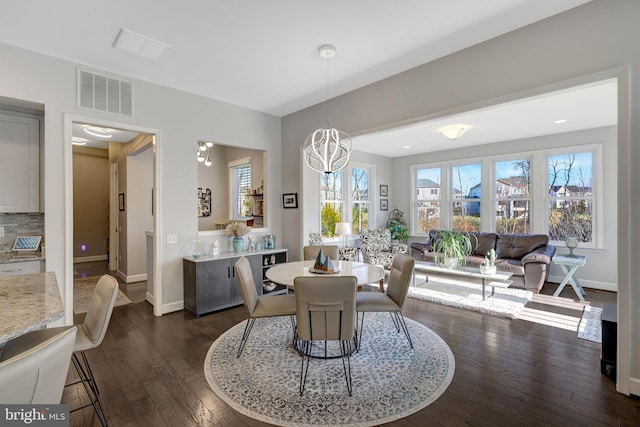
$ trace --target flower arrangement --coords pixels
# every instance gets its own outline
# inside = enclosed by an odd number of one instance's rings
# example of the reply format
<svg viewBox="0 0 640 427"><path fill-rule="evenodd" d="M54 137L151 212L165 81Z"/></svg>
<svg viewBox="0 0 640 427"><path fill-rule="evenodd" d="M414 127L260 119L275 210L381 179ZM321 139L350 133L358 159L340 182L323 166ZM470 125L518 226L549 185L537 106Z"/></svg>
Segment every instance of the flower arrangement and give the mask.
<svg viewBox="0 0 640 427"><path fill-rule="evenodd" d="M244 235L249 232L249 227L247 227L244 223L236 222L231 222L231 223L227 225L225 230L227 235L229 236L240 237Z"/></svg>

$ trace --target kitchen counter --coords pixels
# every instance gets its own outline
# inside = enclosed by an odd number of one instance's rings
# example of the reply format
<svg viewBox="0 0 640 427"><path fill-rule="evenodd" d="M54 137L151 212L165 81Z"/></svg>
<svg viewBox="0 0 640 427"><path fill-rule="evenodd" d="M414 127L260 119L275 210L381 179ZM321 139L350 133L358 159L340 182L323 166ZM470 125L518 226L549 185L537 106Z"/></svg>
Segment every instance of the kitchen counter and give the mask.
<svg viewBox="0 0 640 427"><path fill-rule="evenodd" d="M64 311L55 273L51 272L30 274L0 278L0 346L10 339L14 338L32 330L40 329L51 323L63 318Z"/></svg>

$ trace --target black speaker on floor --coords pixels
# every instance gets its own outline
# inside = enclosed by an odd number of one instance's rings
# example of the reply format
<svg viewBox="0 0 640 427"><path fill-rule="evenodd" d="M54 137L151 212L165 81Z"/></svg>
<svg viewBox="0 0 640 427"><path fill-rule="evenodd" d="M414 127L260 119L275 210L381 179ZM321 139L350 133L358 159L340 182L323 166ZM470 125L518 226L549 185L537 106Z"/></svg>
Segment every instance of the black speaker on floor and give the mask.
<svg viewBox="0 0 640 427"><path fill-rule="evenodd" d="M601 370L601 374L613 376L615 380L615 373L617 349L617 304L603 304L603 308L601 320L602 330Z"/></svg>

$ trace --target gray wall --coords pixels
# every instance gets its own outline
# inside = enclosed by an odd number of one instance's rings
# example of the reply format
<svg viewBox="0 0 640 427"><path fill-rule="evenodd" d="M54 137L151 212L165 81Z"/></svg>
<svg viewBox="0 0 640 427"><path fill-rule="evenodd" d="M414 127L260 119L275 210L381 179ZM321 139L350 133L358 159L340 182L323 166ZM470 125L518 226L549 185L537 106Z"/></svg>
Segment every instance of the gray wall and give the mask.
<svg viewBox="0 0 640 427"><path fill-rule="evenodd" d="M332 125L352 135L359 135L400 125L448 115L619 75L621 103L618 140L619 158L617 171L619 199L618 214L618 260L620 355L618 387L622 392L640 394L640 311L630 309L640 305L640 289L633 287L631 278L640 276L640 264L631 261L631 242L640 238L640 223L631 223L630 218L640 216L640 190L630 182L640 182L640 171L628 165L640 163L640 151L634 142L640 136L640 121L629 122L640 112L640 96L628 88L628 81L640 81L640 50L636 47L640 34L637 19L640 14L640 2L632 0L608 1L596 0L582 6L375 83L315 106L284 117L282 123L283 163L300 166L283 170L283 191L300 192L302 179L299 146L308 134L324 122L327 109L332 112ZM288 245L296 247L303 242L301 217L296 212L286 212L287 227L283 236ZM396 195L400 179L389 189ZM406 211L409 207L404 201L398 207Z"/></svg>

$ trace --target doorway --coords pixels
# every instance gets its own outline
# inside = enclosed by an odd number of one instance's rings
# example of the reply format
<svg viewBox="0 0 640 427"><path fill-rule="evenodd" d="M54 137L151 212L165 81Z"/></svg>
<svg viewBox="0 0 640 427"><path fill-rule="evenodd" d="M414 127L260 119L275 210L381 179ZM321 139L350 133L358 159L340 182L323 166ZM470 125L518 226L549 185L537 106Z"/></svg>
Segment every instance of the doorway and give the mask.
<svg viewBox="0 0 640 427"><path fill-rule="evenodd" d="M118 123L73 116L65 116L65 140L70 142L74 136L78 143L77 133L87 127L108 128L121 136L112 140L121 143L102 143L102 148L98 148L99 142L98 138L94 138L92 143L86 141L84 150L95 156L99 151L103 149L104 172L106 176L102 178L106 187L99 191L102 195L97 221L96 243L90 245L75 238L76 215L77 211L74 188L75 158L74 151L78 151L71 143L65 145L65 191L68 196L65 199L66 220L65 243L65 319L72 319L73 295L74 261L78 261L78 250L88 252L94 246L98 247L98 254L89 254L88 260L99 259L124 282L146 280L149 270L153 278L152 289L148 289L147 300L154 306L154 315L161 315L160 276L156 261L160 250L157 239L153 238L149 265L144 264L131 278L122 267L123 253L123 230L123 224L126 224L126 214L134 211L136 203L126 204L127 187L126 168L128 154L137 157L139 167L141 158L145 160L148 186L149 209L144 210L150 219L141 234L143 245L146 245L146 237L149 233L157 235L159 220L158 198L152 201L151 188L158 189L156 168L157 158L156 130ZM145 156L136 156L141 152L146 152ZM90 137L81 137L91 141ZM92 223L92 217L87 222ZM132 180L139 179L134 176Z"/></svg>

